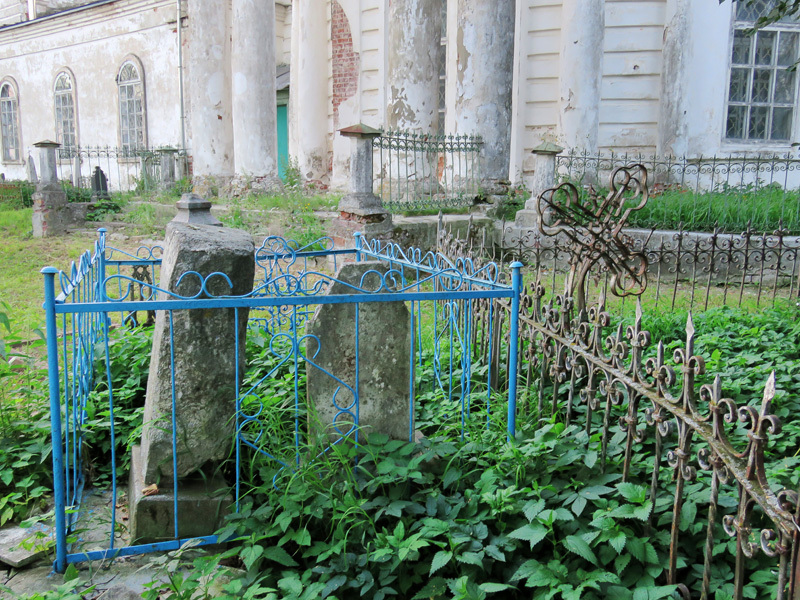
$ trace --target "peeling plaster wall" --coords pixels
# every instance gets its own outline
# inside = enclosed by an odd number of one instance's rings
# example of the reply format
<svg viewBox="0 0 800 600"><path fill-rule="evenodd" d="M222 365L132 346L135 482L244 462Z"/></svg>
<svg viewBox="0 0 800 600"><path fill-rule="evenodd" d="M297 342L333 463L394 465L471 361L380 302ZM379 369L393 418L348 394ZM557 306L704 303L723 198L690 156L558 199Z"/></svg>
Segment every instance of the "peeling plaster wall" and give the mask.
<svg viewBox="0 0 800 600"><path fill-rule="evenodd" d="M144 70L147 138L149 146L180 145L179 91L177 69L177 36L175 26L175 5L173 0L120 0L114 3L72 13L64 18L43 20L0 31L0 77L12 76L19 87L19 105L21 154L24 160L29 154L34 155L32 144L44 139L56 139L53 86L56 75L63 68L69 68L74 75L78 140L81 145L119 146L117 73L124 60L133 54L140 59ZM26 178L25 164L0 164L0 170L9 178Z"/></svg>
<svg viewBox="0 0 800 600"><path fill-rule="evenodd" d="M621 150L651 154L656 151L660 108L662 53L666 8L666 0L645 0L634 2L619 0L606 0L603 72L599 121L599 145L601 150Z"/></svg>
<svg viewBox="0 0 800 600"><path fill-rule="evenodd" d="M664 85L670 93L671 102L678 108L673 113L670 126L674 128L675 134L664 130L665 148L677 153L692 156L743 151L787 151L787 146L776 147L730 143L723 140L730 52L732 4L728 2L722 4L691 1L683 6L686 21L684 38L677 42L684 47L685 62L692 68L683 69L680 74L680 84L676 86L665 80ZM673 73L673 79L678 77Z"/></svg>
<svg viewBox="0 0 800 600"><path fill-rule="evenodd" d="M561 0L523 0L518 12L520 21L518 38L519 44L515 49L518 59L518 71L514 74L519 80L515 102L517 106L514 131L516 151L512 157L510 176L515 180L518 175L529 176L535 167L531 150L544 139L556 138L559 115L559 99Z"/></svg>

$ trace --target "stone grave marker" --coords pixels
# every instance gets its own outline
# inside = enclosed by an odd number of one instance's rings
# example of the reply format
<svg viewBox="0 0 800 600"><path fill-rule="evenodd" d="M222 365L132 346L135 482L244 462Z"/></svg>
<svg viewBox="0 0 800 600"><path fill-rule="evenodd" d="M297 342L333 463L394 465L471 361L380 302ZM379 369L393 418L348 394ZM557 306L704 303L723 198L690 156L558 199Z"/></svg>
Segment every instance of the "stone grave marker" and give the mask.
<svg viewBox="0 0 800 600"><path fill-rule="evenodd" d="M108 189L107 177L100 167L96 166L92 174L91 180L92 196L93 201L110 199L110 195Z"/></svg>
<svg viewBox="0 0 800 600"><path fill-rule="evenodd" d="M356 383L356 305L351 303L320 305L309 325L306 343L306 355L315 365L307 364L307 385L310 410L310 432L325 432L333 441L341 435L334 427L335 423L343 435L351 428L356 410L352 408L349 415L340 411L353 404L353 394L329 374L333 375L359 392L359 427L367 433L378 432L400 440L409 440L410 315L404 301L381 303L363 303L359 305L358 340L358 383ZM346 284L372 290L379 288L381 276L389 270L380 261L344 264L335 275L337 281L328 290L329 295L355 293Z"/></svg>
<svg viewBox="0 0 800 600"><path fill-rule="evenodd" d="M244 375L248 309L239 309L237 321L234 308L207 310L177 310L172 313L172 347L169 316L166 311L157 311L146 397L141 448L134 448L131 471L131 531L134 542L154 541L172 535L173 491L177 477L179 511L179 532L182 538L211 534L216 529L227 499L219 496L219 489L227 490L226 483L214 475L213 466L230 454L233 442L237 376L236 335L239 339L238 380ZM232 288L220 277L210 278L206 287L213 296L246 294L252 291L255 268L255 247L251 235L244 231L210 225L197 225L174 222L168 224L159 288L191 297L200 290L198 277L186 277L178 287L180 276L192 270L206 277L213 273L224 273L231 279ZM173 471L172 413L172 364L174 373L177 473ZM171 296L161 293L158 300L168 300Z"/></svg>

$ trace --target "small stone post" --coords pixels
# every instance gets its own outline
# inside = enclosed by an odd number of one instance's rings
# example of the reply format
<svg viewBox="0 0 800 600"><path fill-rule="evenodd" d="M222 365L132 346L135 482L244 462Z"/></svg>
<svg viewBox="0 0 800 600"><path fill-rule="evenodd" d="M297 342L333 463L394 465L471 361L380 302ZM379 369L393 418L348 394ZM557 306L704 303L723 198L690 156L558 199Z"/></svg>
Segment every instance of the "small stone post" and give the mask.
<svg viewBox="0 0 800 600"><path fill-rule="evenodd" d="M41 176L39 187L36 189L40 190L60 188L58 180L56 162L56 150L62 144L49 140L44 140L34 144L35 147L39 149L39 160Z"/></svg>
<svg viewBox="0 0 800 600"><path fill-rule="evenodd" d="M381 135L381 131L362 124L338 130L341 135L351 138L352 142L350 169L350 192L341 199L339 206L340 217L333 222L333 239L339 247L353 246L353 234L357 231L370 238L388 236L392 229L392 216L382 205L381 199L373 193L373 139Z"/></svg>
<svg viewBox="0 0 800 600"><path fill-rule="evenodd" d="M534 157L534 172L531 182L531 197L526 201L525 208L517 212L515 222L516 227L538 227L539 220L538 199L541 193L556 186L555 172L556 168L556 156L563 151L561 147L551 142L543 142L532 150Z"/></svg>
<svg viewBox="0 0 800 600"><path fill-rule="evenodd" d="M174 185L176 180L175 171L175 156L177 153L177 149L168 147L160 149L160 174L161 186L163 190L170 190Z"/></svg>
<svg viewBox="0 0 800 600"><path fill-rule="evenodd" d="M33 197L33 208L32 225L34 237L47 237L61 235L65 233L70 220L68 215L66 194L60 186L57 175L56 162L56 149L60 147L59 143L48 140L44 140L33 145L39 149L39 157L41 177Z"/></svg>

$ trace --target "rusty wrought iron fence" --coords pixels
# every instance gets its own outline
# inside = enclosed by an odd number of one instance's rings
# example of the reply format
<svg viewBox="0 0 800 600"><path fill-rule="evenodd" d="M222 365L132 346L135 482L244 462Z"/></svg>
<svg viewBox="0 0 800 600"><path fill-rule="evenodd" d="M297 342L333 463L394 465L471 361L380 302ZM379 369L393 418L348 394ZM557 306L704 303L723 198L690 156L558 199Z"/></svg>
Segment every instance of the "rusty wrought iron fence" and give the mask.
<svg viewBox="0 0 800 600"><path fill-rule="evenodd" d="M719 306L759 307L774 304L781 299L791 300L800 297L800 237L790 236L784 228L766 232L756 232L749 228L740 234L725 234L718 230L709 234L692 232L682 228L673 232L630 231L635 249L644 252L648 261L649 282L641 301L656 308L703 310ZM504 225L496 255L504 260L520 260L533 273L527 277L547 283L550 290L559 290L569 268L570 244L565 237L548 238L534 229L519 229ZM603 293L611 302L609 287L611 274L599 265L590 272L585 284L590 297L595 303Z"/></svg>
<svg viewBox="0 0 800 600"><path fill-rule="evenodd" d="M474 135L431 135L389 130L373 141L373 146L379 150L379 168L376 194L381 198L385 207L394 212L471 206L480 193L482 137Z"/></svg>
<svg viewBox="0 0 800 600"><path fill-rule="evenodd" d="M676 586L682 597L713 598L722 568L731 570L732 598L742 600L746 585L755 577L774 591L774 598L800 599L800 504L797 490L782 487L769 458L770 442L781 432L781 422L771 409L776 387L774 371L760 395L754 391L747 405L726 397L722 377L706 372L706 359L695 351L697 333L690 312L683 340L654 340L647 330L640 297L635 300L636 315L629 325L607 309L604 289L595 302L588 286L576 286L554 295L541 278L525 288L517 311L506 301L485 300L474 305L473 351L497 357L490 366L494 381L504 382L514 371L521 409L552 422L579 425L587 449L598 453L597 469L623 482L644 484L649 508L641 517L641 531L653 548L666 555L661 582ZM445 232L440 234L440 251L447 255L464 257L480 265L479 245L454 239ZM611 239L597 239L599 246L573 246L569 266L581 265L582 254L602 247ZM507 324L519 322L519 336L512 338ZM691 522L702 521L701 528L686 526L687 513ZM581 302L575 301L575 292L586 294ZM541 259L541 248L534 248L534 256ZM555 249L548 255L558 262ZM583 271L586 282L593 274ZM536 274L547 275L541 267Z"/></svg>
<svg viewBox="0 0 800 600"><path fill-rule="evenodd" d="M687 229L713 232L717 227L726 232L743 232L749 221L755 230L772 230L780 227L790 233L800 233L800 157L790 153L779 155L757 154L721 157L714 156L680 157L611 152L607 154L574 150L556 157L556 178L582 185L601 186L609 173L618 167L634 163L644 164L650 174L652 183L652 197L647 207L636 215L631 223L642 227L677 228L681 225Z"/></svg>

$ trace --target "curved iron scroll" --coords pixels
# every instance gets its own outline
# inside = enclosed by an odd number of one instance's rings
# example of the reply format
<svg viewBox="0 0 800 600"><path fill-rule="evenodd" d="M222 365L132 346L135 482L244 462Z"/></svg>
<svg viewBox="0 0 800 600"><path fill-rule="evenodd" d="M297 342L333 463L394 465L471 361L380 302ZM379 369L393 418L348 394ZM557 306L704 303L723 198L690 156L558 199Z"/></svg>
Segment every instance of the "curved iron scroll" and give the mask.
<svg viewBox="0 0 800 600"><path fill-rule="evenodd" d="M616 296L641 295L647 287L647 258L644 252L635 250L633 240L622 233L631 212L642 209L649 199L647 171L642 164L616 168L609 177L609 191L604 198L591 187L584 195L570 181L545 191L538 197L539 227L542 234L548 236L565 235L570 242L570 268L565 284L565 295L574 298L576 306L580 312L586 308L585 282L591 268L599 262L612 273L611 290Z"/></svg>

